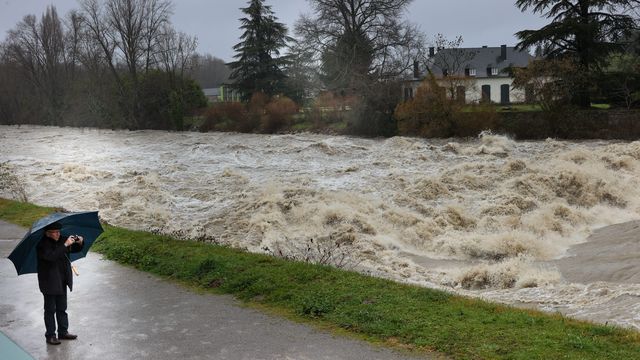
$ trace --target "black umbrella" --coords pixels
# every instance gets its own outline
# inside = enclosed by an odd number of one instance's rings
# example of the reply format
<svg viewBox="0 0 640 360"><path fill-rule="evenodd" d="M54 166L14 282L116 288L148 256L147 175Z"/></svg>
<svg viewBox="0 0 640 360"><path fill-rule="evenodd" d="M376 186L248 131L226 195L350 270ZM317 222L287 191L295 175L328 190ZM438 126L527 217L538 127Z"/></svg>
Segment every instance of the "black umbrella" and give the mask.
<svg viewBox="0 0 640 360"><path fill-rule="evenodd" d="M80 258L85 257L88 250L95 240L103 231L98 218L98 211L94 212L54 213L36 221L8 257L14 264L19 275L37 272L37 252L36 248L38 244L43 237L45 227L50 224L57 222L62 225L61 234L61 239L71 235L81 235L84 239L84 245L82 251L70 254L70 261L74 261Z"/></svg>

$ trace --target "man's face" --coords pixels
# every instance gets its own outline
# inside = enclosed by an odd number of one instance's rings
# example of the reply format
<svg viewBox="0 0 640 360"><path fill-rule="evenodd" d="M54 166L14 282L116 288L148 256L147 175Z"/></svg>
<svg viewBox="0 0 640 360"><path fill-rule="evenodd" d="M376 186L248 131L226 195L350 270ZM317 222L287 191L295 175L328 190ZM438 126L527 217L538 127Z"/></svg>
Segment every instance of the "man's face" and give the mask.
<svg viewBox="0 0 640 360"><path fill-rule="evenodd" d="M55 240L56 241L58 241L60 237L60 230L47 230L46 232L46 236Z"/></svg>

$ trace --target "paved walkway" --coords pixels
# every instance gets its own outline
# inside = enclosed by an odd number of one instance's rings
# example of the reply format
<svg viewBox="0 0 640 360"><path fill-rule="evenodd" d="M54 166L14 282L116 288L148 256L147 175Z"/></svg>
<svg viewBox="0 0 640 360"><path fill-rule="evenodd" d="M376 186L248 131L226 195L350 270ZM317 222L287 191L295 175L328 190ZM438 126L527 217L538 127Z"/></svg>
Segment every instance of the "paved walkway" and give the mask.
<svg viewBox="0 0 640 360"><path fill-rule="evenodd" d="M69 296L70 332L78 334L80 339L55 346L45 344L42 307L43 299L39 291L35 274L17 276L12 263L6 258L27 229L0 221L0 331L37 359L251 359L416 359L409 356L355 340L339 337L309 327L243 307L233 297L194 293L179 286L150 275L101 258L98 254L90 252L87 258L75 262L81 274L74 279L74 290ZM0 349L0 358L7 354L8 349Z"/></svg>

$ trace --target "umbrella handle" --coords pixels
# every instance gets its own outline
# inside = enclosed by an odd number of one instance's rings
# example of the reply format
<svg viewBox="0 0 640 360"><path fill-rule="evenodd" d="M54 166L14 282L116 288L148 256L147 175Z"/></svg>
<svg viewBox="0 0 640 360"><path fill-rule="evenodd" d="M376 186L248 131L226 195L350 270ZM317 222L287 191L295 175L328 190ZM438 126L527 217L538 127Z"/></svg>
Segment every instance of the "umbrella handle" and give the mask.
<svg viewBox="0 0 640 360"><path fill-rule="evenodd" d="M75 275L78 276L79 276L79 273L77 269L74 265L71 265L72 270Z"/></svg>

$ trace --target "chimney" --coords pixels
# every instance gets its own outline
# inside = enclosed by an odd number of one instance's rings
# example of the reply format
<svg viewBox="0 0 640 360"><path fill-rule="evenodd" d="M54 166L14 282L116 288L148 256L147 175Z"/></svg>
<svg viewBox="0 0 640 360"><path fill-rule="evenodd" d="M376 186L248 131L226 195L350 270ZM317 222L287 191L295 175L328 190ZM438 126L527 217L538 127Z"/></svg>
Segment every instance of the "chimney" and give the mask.
<svg viewBox="0 0 640 360"><path fill-rule="evenodd" d="M429 47L429 57L433 57L435 54L435 48L433 47Z"/></svg>
<svg viewBox="0 0 640 360"><path fill-rule="evenodd" d="M507 57L507 46L505 45L501 45L501 56L500 54L501 61L506 61Z"/></svg>
<svg viewBox="0 0 640 360"><path fill-rule="evenodd" d="M419 62L416 60L414 60L413 67L413 77L416 79L418 79L420 76L419 66Z"/></svg>

